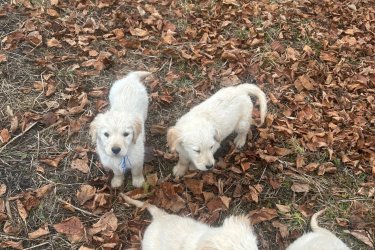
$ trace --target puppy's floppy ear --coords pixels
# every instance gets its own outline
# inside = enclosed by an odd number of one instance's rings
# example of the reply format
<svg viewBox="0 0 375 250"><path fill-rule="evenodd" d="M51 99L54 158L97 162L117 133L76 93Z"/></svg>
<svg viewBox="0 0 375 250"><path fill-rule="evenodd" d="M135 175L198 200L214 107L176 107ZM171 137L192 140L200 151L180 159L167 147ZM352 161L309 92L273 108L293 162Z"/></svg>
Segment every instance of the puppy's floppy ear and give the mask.
<svg viewBox="0 0 375 250"><path fill-rule="evenodd" d="M142 123L140 119L138 118L137 117L134 121L133 126L133 134L132 143L134 143L135 144L142 130Z"/></svg>
<svg viewBox="0 0 375 250"><path fill-rule="evenodd" d="M167 143L169 148L171 152L175 152L176 150L177 145L181 142L181 135L179 130L174 127L172 127L168 129L167 136Z"/></svg>
<svg viewBox="0 0 375 250"><path fill-rule="evenodd" d="M102 118L103 114L98 114L91 123L90 126L89 133L91 137L92 144L95 144L97 139L97 132L98 124Z"/></svg>

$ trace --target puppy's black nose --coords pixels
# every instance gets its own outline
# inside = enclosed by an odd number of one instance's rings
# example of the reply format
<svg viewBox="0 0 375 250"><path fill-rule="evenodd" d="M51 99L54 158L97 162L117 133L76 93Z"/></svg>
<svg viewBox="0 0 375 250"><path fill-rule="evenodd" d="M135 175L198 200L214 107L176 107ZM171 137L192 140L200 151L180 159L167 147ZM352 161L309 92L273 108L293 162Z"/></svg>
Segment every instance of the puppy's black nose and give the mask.
<svg viewBox="0 0 375 250"><path fill-rule="evenodd" d="M114 154L118 154L121 150L121 148L119 147L112 147L112 149L111 149Z"/></svg>
<svg viewBox="0 0 375 250"><path fill-rule="evenodd" d="M213 165L206 165L206 167L205 165L206 169L211 169L215 166Z"/></svg>

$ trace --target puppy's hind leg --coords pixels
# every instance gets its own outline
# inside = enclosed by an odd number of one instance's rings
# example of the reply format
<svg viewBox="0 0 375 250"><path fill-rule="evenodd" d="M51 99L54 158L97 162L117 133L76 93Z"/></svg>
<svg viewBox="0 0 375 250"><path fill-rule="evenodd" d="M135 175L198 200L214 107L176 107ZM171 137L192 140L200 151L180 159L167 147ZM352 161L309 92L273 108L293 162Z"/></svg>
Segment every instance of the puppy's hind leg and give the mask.
<svg viewBox="0 0 375 250"><path fill-rule="evenodd" d="M251 108L250 109L248 108L243 110L240 118L235 129L235 131L237 134L237 135L234 140L235 146L238 148L240 148L244 146L246 142L247 135L250 128L252 117L251 118L252 105L250 106Z"/></svg>
<svg viewBox="0 0 375 250"><path fill-rule="evenodd" d="M190 164L189 160L185 158L181 153L179 156L179 160L177 164L173 169L173 173L175 176L179 176L179 177L183 176L188 169Z"/></svg>
<svg viewBox="0 0 375 250"><path fill-rule="evenodd" d="M143 184L145 180L143 174L143 162L142 164L134 166L131 168L132 180L132 185L135 187L141 187Z"/></svg>

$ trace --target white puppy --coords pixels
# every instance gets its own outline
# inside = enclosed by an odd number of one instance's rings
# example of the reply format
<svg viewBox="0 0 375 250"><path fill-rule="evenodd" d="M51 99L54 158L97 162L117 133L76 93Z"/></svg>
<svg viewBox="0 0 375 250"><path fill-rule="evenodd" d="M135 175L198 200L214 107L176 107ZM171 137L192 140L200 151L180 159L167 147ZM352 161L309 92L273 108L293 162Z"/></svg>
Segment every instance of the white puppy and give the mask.
<svg viewBox="0 0 375 250"><path fill-rule="evenodd" d="M143 71L136 71L130 73L124 78L115 82L110 90L109 96L110 108L107 112L97 115L90 126L90 132L93 143L96 143L96 150L104 167L113 171L114 175L111 181L111 186L114 188L120 187L123 183L125 170L130 169L132 174L132 182L133 186L138 187L142 186L144 179L143 175L144 151L144 142L145 138L144 131L144 124L147 116L148 106L148 96L145 86L140 82L151 73Z"/></svg>
<svg viewBox="0 0 375 250"><path fill-rule="evenodd" d="M305 234L293 242L286 250L351 250L345 244L332 233L326 229L320 227L317 222L317 217L322 214L326 210L321 210L312 216L310 225L312 230L312 232Z"/></svg>
<svg viewBox="0 0 375 250"><path fill-rule="evenodd" d="M249 128L251 124L253 105L249 95L254 95L259 99L260 109L261 123L264 122L267 110L267 103L265 94L260 88L252 84L243 84L236 86L223 88L206 100L193 108L179 119L174 127L169 128L167 135L167 141L171 151L177 151L179 154L179 160L177 164L173 169L173 173L178 176L183 176L188 168L192 169L196 168L203 171L213 168L215 161L213 155L220 146L220 142L233 132L237 133L234 142L237 148L244 146Z"/></svg>
<svg viewBox="0 0 375 250"><path fill-rule="evenodd" d="M257 241L251 225L249 219L244 216L231 216L224 220L223 226L217 227L212 227L187 217L183 217L175 215L169 214L153 205L147 204L146 207L153 217L152 222L145 231L142 243L142 250L183 250L181 249L191 250L258 250ZM138 207L143 207L146 203L140 201L134 200L123 194L121 194L125 201Z"/></svg>

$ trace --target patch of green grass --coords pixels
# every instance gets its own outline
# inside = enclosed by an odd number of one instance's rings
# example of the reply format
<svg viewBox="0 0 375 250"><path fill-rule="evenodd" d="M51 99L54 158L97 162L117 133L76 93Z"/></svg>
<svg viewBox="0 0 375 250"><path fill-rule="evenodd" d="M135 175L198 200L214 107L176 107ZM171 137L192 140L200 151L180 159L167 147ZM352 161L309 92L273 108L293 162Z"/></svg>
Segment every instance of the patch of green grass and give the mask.
<svg viewBox="0 0 375 250"><path fill-rule="evenodd" d="M265 41L266 39L267 43L270 43L275 40L278 40L278 36L279 36L281 30L280 25L276 25L269 27L265 32Z"/></svg>
<svg viewBox="0 0 375 250"><path fill-rule="evenodd" d="M75 75L75 70L74 70L70 67L66 67L68 68L63 68L57 71L56 76L59 77L66 77L73 78Z"/></svg>
<svg viewBox="0 0 375 250"><path fill-rule="evenodd" d="M290 190L290 189L293 184L292 180L288 179L286 179L282 182L282 186L288 190Z"/></svg>
<svg viewBox="0 0 375 250"><path fill-rule="evenodd" d="M342 166L342 162L341 159L337 158L336 158L332 160L334 161L333 162L337 168L340 168Z"/></svg>
<svg viewBox="0 0 375 250"><path fill-rule="evenodd" d="M333 221L337 218L342 218L346 219L349 216L350 212L351 202L340 202L332 201L332 204L334 204L334 206L330 207L324 212L324 216L330 220L328 221Z"/></svg>
<svg viewBox="0 0 375 250"><path fill-rule="evenodd" d="M243 28L244 29L238 29L234 30L234 37L238 38L239 39L244 40L248 39L249 35L249 33L247 29Z"/></svg>
<svg viewBox="0 0 375 250"><path fill-rule="evenodd" d="M39 7L44 6L46 5L46 1L44 0L30 0L31 4L34 6L35 6Z"/></svg>
<svg viewBox="0 0 375 250"><path fill-rule="evenodd" d="M306 224L307 222L304 218L302 214L298 211L297 212L296 210L291 212L290 224L289 224L292 229L299 229L303 228Z"/></svg>
<svg viewBox="0 0 375 250"><path fill-rule="evenodd" d="M295 153L304 155L305 153L305 149L301 146L299 141L296 137L292 137L288 142L289 146L289 148L291 148Z"/></svg>
<svg viewBox="0 0 375 250"><path fill-rule="evenodd" d="M176 27L178 31L183 32L185 31L188 25L188 21L185 19L177 19L176 23Z"/></svg>
<svg viewBox="0 0 375 250"><path fill-rule="evenodd" d="M201 78L202 80L202 75L200 70L197 66L189 64L184 63L180 63L176 65L175 68L177 72L181 72L190 73L194 78L195 79L190 79L187 75L183 75L178 79L173 82L175 88L176 87L187 87L197 83Z"/></svg>
<svg viewBox="0 0 375 250"><path fill-rule="evenodd" d="M314 155L315 161L317 161L319 163L324 163L328 161L329 159L329 157L328 152L324 151L323 152L319 151Z"/></svg>

